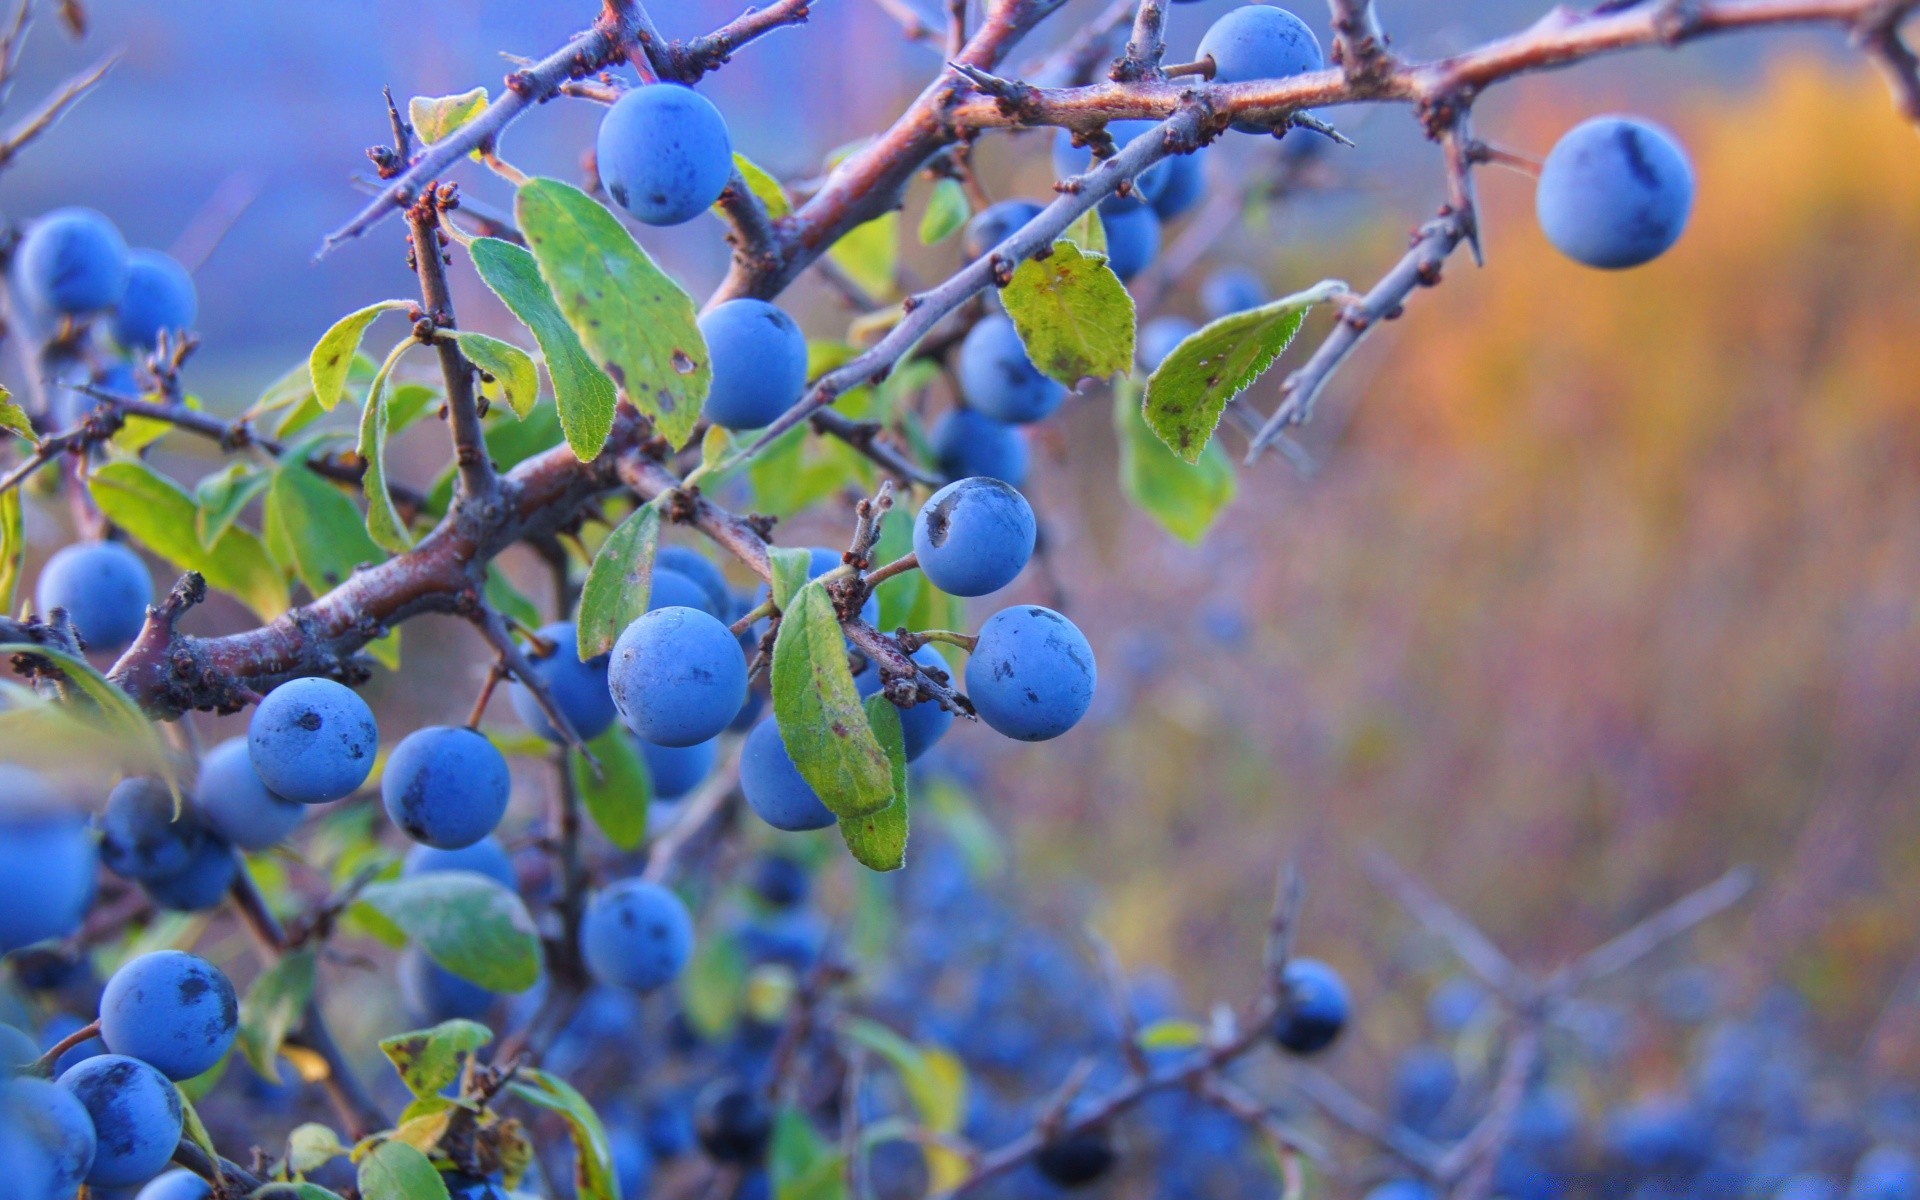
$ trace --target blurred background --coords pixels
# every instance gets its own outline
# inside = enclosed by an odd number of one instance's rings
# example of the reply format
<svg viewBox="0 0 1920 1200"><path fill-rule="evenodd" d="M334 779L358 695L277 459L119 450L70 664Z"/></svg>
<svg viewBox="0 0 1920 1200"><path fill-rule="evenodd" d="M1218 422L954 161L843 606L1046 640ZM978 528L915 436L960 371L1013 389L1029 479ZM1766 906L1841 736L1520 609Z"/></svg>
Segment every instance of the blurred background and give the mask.
<svg viewBox="0 0 1920 1200"><path fill-rule="evenodd" d="M1795 34L1613 60L1499 89L1477 108L1479 136L1534 158L1584 115L1627 108L1674 127L1693 154L1701 186L1692 225L1672 254L1627 275L1591 273L1552 254L1533 222L1530 178L1483 170L1487 268L1464 256L1353 362L1302 437L1311 471L1275 457L1240 474L1240 495L1203 547L1187 547L1130 507L1117 486L1111 406L1104 394L1073 403L1038 436L1034 492L1052 554L1012 595L1063 602L1096 643L1103 682L1098 714L1065 739L1030 749L962 728L945 751L979 777L983 808L1065 925L1091 918L1131 966L1164 968L1194 1005L1248 993L1276 866L1299 860L1310 890L1303 947L1347 971L1368 1014L1345 1053L1356 1076L1383 1069L1372 1048L1403 1045L1444 966L1360 869L1362 849L1380 846L1426 878L1526 965L1560 963L1737 863L1760 868L1756 897L1694 939L1711 991L1737 1006L1784 982L1805 998L1826 1051L1871 1072L1920 1070L1920 827L1913 728L1920 713L1920 344L1920 154L1874 76L1825 40ZM237 413L345 311L410 286L394 222L315 263L320 238L360 206L361 149L387 136L380 86L403 98L499 86L507 54L542 55L592 17L589 0L334 0L324 5L96 0L85 45L40 31L13 110L114 47L126 56L107 83L0 180L0 209L16 220L64 203L102 208L138 243L165 247L237 196L253 198L199 275L204 343L189 379L211 409ZM1155 311L1197 314L1193 287L1216 264L1254 265L1277 295L1330 276L1365 284L1386 267L1443 195L1437 157L1404 110L1326 114L1361 144L1318 154L1307 193L1227 232L1191 272L1170 281ZM727 113L739 148L784 179L814 175L826 153L886 124L939 61L868 0L820 0L811 28L774 34L703 85ZM373 691L395 729L464 713L487 662L463 626L431 618L409 633L407 681L378 677ZM1540 8L1520 1L1384 2L1400 53L1433 56L1525 24ZM560 100L516 125L501 151L521 169L578 179L599 110ZM640 237L699 297L725 268L721 225L705 221ZM990 192L1041 196L1051 177L1039 137L988 139L980 153ZM787 298L811 334L842 337L849 315L811 278ZM735 13L730 1L654 4L669 33L693 36ZM509 330L506 316L467 271L456 280L463 325ZM1212 0L1172 10L1176 57L1227 4ZM907 257L921 283L954 268L952 244ZM1625 1058L1653 1087L1677 1060L1628 1045ZM1681 955L1619 984L1624 998L1646 994ZM1215 178L1273 146L1220 146ZM843 539L846 508L793 532ZM1268 409L1294 352L1250 397ZM193 616L204 630L244 620L218 605ZM424 484L435 469L430 433L410 461ZM500 202L505 188L470 167L472 192Z"/></svg>

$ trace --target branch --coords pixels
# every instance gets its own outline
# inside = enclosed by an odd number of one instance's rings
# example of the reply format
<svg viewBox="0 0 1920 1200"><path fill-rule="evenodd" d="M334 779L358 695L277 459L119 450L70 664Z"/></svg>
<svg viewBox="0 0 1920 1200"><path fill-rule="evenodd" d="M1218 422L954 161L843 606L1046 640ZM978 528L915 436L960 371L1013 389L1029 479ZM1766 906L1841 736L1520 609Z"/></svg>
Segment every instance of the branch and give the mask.
<svg viewBox="0 0 1920 1200"><path fill-rule="evenodd" d="M1448 943L1459 957L1501 996L1511 1001L1524 1001L1530 990L1524 973L1465 917L1444 902L1428 886L1385 853L1375 848L1368 850L1364 861L1369 875L1427 929Z"/></svg>
<svg viewBox="0 0 1920 1200"><path fill-rule="evenodd" d="M1165 50L1164 34L1165 0L1139 0L1131 35L1122 58L1114 64L1110 76L1116 83L1161 78L1160 66Z"/></svg>
<svg viewBox="0 0 1920 1200"><path fill-rule="evenodd" d="M486 447L475 388L474 368L468 363L455 339L438 335L456 327L444 248L448 240L441 226L441 213L455 197L451 185L427 188L418 201L408 208L412 263L420 283L425 312L426 338L432 342L439 359L447 397L459 486L454 508L470 504L490 504L498 494L498 485Z"/></svg>
<svg viewBox="0 0 1920 1200"><path fill-rule="evenodd" d="M121 55L115 54L68 81L20 124L0 139L0 167L4 167L31 142L49 130L80 100L90 93L119 61Z"/></svg>
<svg viewBox="0 0 1920 1200"><path fill-rule="evenodd" d="M1594 950L1548 979L1548 989L1556 995L1569 995L1644 958L1660 946L1739 903L1752 889L1757 879L1752 869L1744 866L1734 868L1714 882L1686 896Z"/></svg>

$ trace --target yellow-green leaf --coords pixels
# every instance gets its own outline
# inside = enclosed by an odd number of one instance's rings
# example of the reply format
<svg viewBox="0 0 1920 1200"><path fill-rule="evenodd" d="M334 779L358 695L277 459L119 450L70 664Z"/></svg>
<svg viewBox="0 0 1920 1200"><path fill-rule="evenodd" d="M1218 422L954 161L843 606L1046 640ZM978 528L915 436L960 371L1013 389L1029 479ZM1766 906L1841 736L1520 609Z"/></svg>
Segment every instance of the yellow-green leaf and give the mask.
<svg viewBox="0 0 1920 1200"><path fill-rule="evenodd" d="M0 614L11 613L14 609L15 594L21 577L26 543L20 489L14 488L0 494Z"/></svg>
<svg viewBox="0 0 1920 1200"><path fill-rule="evenodd" d="M569 764L574 784L587 811L603 834L621 851L635 851L646 839L652 788L645 761L623 723L617 721L587 745L602 767L597 777L579 751L569 751Z"/></svg>
<svg viewBox="0 0 1920 1200"><path fill-rule="evenodd" d="M581 593L576 624L578 652L582 662L607 654L629 624L647 611L660 523L659 509L650 503L637 508L603 542L594 557Z"/></svg>
<svg viewBox="0 0 1920 1200"><path fill-rule="evenodd" d="M371 885L362 891L357 909L366 909L396 928L438 964L458 976L493 992L521 992L538 982L542 949L535 924L519 896L492 880L470 872L440 872Z"/></svg>
<svg viewBox="0 0 1920 1200"><path fill-rule="evenodd" d="M301 580L317 596L343 583L357 566L382 561L386 555L367 533L358 509L339 487L324 480L298 461L290 461L274 472L265 503L265 523L269 542L288 555Z"/></svg>
<svg viewBox="0 0 1920 1200"><path fill-rule="evenodd" d="M265 620L284 612L289 601L286 582L256 534L236 524L225 530L210 551L201 545L196 529L197 509L193 499L176 483L136 459L101 464L90 476L91 491L102 512L124 531L179 569L199 571L213 589L233 595Z"/></svg>
<svg viewBox="0 0 1920 1200"><path fill-rule="evenodd" d="M876 693L866 699L865 710L871 728L892 765L893 801L881 810L860 816L842 817L838 823L844 841L855 860L874 871L885 872L901 869L905 864L909 817L908 771L899 709L882 693Z"/></svg>
<svg viewBox="0 0 1920 1200"><path fill-rule="evenodd" d="M343 318L330 328L315 346L309 357L309 372L314 400L323 411L331 411L341 399L364 333L375 319L384 312L402 310L411 306L411 302L403 300L387 300L365 307Z"/></svg>
<svg viewBox="0 0 1920 1200"><path fill-rule="evenodd" d="M918 234L923 246L936 244L963 228L971 215L971 208L964 189L955 179L942 178L935 184L919 225Z"/></svg>
<svg viewBox="0 0 1920 1200"><path fill-rule="evenodd" d="M312 994L315 981L315 959L312 951L300 950L286 955L256 978L239 1006L239 1044L249 1062L257 1072L270 1081L279 1081L278 1058L286 1037L305 1011Z"/></svg>
<svg viewBox="0 0 1920 1200"><path fill-rule="evenodd" d="M359 1163L357 1182L363 1200L448 1200L448 1191L442 1176L424 1153L403 1141L389 1140L381 1143Z"/></svg>
<svg viewBox="0 0 1920 1200"><path fill-rule="evenodd" d="M389 353L371 383L359 428L358 452L365 464L362 485L368 506L366 529L375 544L392 554L404 553L412 547L411 535L393 503L386 478L385 453L388 431L387 385L399 360L409 348L420 343L408 340L396 345Z"/></svg>
<svg viewBox="0 0 1920 1200"><path fill-rule="evenodd" d="M783 187L776 178L742 154L736 152L733 157L735 165L750 191L759 199L771 218L776 219L789 215L792 210L791 202Z"/></svg>
<svg viewBox="0 0 1920 1200"><path fill-rule="evenodd" d="M611 412L616 404L613 381L593 362L554 299L531 252L520 246L498 239L476 239L468 249L481 278L532 333L541 350L558 406L566 411L590 413Z"/></svg>
<svg viewBox="0 0 1920 1200"><path fill-rule="evenodd" d="M5 429L37 445L38 439L27 413L12 397L11 391L0 385L0 429Z"/></svg>
<svg viewBox="0 0 1920 1200"><path fill-rule="evenodd" d="M618 1183L614 1171L611 1144L603 1124L591 1105L578 1091L558 1077L534 1068L522 1068L509 1088L519 1098L560 1115L568 1124L575 1146L575 1196L580 1200L621 1200Z"/></svg>
<svg viewBox="0 0 1920 1200"><path fill-rule="evenodd" d="M456 1018L427 1029L408 1032L383 1039L378 1046L392 1063L409 1090L416 1097L435 1097L460 1076L463 1060L494 1040L492 1032L485 1024Z"/></svg>
<svg viewBox="0 0 1920 1200"><path fill-rule="evenodd" d="M475 118L487 108L488 98L487 88L481 87L462 94L438 97L414 97L409 100L408 116L415 133L422 141L430 144L442 140Z"/></svg>
<svg viewBox="0 0 1920 1200"><path fill-rule="evenodd" d="M1182 460L1149 428L1139 403L1139 385L1129 379L1114 388L1114 421L1120 449L1119 464L1123 488L1133 502L1176 537L1197 546L1219 515L1228 507L1237 492L1235 469L1218 443L1208 443L1194 464Z"/></svg>
<svg viewBox="0 0 1920 1200"><path fill-rule="evenodd" d="M869 295L879 299L889 298L896 293L895 280L898 261L899 215L898 211L889 211L848 231L828 252L830 259Z"/></svg>
<svg viewBox="0 0 1920 1200"><path fill-rule="evenodd" d="M530 355L510 343L474 331L457 331L452 334L466 358L485 375L481 383L483 394L491 400L504 400L516 417L524 418L538 400L538 371Z"/></svg>
<svg viewBox="0 0 1920 1200"><path fill-rule="evenodd" d="M1085 254L1071 241L1058 241L1047 258L1031 258L1020 263L1000 297L1035 367L1071 389L1086 377L1106 378L1131 369L1135 344L1135 312L1132 298L1101 254Z"/></svg>
<svg viewBox="0 0 1920 1200"><path fill-rule="evenodd" d="M894 799L892 764L870 727L851 675L845 641L832 601L821 582L813 582L800 589L784 613L775 642L771 678L772 702L787 750L798 770L829 808L844 819L885 809Z"/></svg>

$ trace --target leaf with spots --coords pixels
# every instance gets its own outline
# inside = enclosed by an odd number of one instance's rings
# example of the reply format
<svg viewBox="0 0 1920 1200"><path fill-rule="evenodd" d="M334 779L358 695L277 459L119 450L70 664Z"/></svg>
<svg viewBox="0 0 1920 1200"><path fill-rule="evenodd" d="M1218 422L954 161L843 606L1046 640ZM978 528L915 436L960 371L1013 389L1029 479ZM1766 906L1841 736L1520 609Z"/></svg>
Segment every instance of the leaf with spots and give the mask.
<svg viewBox="0 0 1920 1200"><path fill-rule="evenodd" d="M1020 263L1000 296L1035 367L1071 389L1084 378L1105 378L1129 371L1134 357L1135 313L1132 298L1102 255L1083 253L1077 245L1065 240L1056 242L1047 258L1031 258Z"/></svg>
<svg viewBox="0 0 1920 1200"><path fill-rule="evenodd" d="M428 145L440 141L471 121L486 109L488 101L487 88L480 87L461 94L437 97L411 97L408 106L408 118L417 136Z"/></svg>
<svg viewBox="0 0 1920 1200"><path fill-rule="evenodd" d="M542 950L536 926L519 896L494 881L470 872L443 872L371 885L363 891L355 909L367 909L406 936L435 962L452 973L492 992L521 992L533 986L539 979Z"/></svg>
<svg viewBox="0 0 1920 1200"><path fill-rule="evenodd" d="M240 1004L239 1021L239 1044L248 1061L258 1073L271 1082L279 1082L278 1057L286 1037L305 1011L313 991L315 980L315 958L311 951L301 950L286 955L256 978Z"/></svg>
<svg viewBox="0 0 1920 1200"><path fill-rule="evenodd" d="M389 1140L379 1143L359 1164L357 1183L363 1200L448 1200L449 1194L443 1177L424 1153L405 1142Z"/></svg>
<svg viewBox="0 0 1920 1200"><path fill-rule="evenodd" d="M340 401L366 329L383 313L408 309L413 303L405 300L387 300L365 307L343 318L328 330L310 353L309 370L313 400L322 411L331 411Z"/></svg>
<svg viewBox="0 0 1920 1200"><path fill-rule="evenodd" d="M504 400L516 417L524 418L538 400L538 372L532 357L520 348L502 340L472 331L456 331L451 334L470 363L487 377L479 381L482 392L489 400Z"/></svg>
<svg viewBox="0 0 1920 1200"><path fill-rule="evenodd" d="M1213 321L1181 342L1149 377L1145 401L1145 418L1157 436L1183 460L1196 464L1210 441L1228 403L1264 373L1296 337L1310 309L1345 290L1342 284L1327 281L1311 289Z"/></svg>
<svg viewBox="0 0 1920 1200"><path fill-rule="evenodd" d="M602 1121L584 1096L563 1080L542 1070L529 1067L520 1070L508 1090L528 1103L560 1115L567 1123L574 1143L575 1195L579 1200L620 1200L620 1192L614 1170L611 1143Z"/></svg>
<svg viewBox="0 0 1920 1200"><path fill-rule="evenodd" d="M33 429L31 421L28 415L19 403L13 399L11 391L0 385L0 428L8 431L34 444L38 444L39 439Z"/></svg>
<svg viewBox="0 0 1920 1200"><path fill-rule="evenodd" d="M871 728L853 682L845 640L832 601L823 584L815 580L800 589L784 612L775 643L771 675L772 702L785 744L798 770L829 808L844 819L884 810L894 799L892 764Z"/></svg>
<svg viewBox="0 0 1920 1200"><path fill-rule="evenodd" d="M863 865L877 872L894 871L904 867L909 825L909 789L903 730L899 710L883 693L876 693L866 699L865 710L871 729L889 759L892 769L893 795L891 803L881 810L856 817L843 817L838 823L841 834L852 856Z"/></svg>
<svg viewBox="0 0 1920 1200"><path fill-rule="evenodd" d="M264 516L268 542L284 555L313 595L322 595L346 580L356 566L384 561L386 554L369 536L356 505L339 487L318 476L295 457L274 471L265 501Z"/></svg>
<svg viewBox="0 0 1920 1200"><path fill-rule="evenodd" d="M1141 411L1139 384L1129 379L1114 388L1114 420L1120 449L1119 462L1122 486L1131 500L1166 530L1189 544L1198 545L1237 493L1235 469L1218 443L1209 443L1194 464L1183 461L1153 434Z"/></svg>
<svg viewBox="0 0 1920 1200"><path fill-rule="evenodd" d="M613 412L616 391L610 377L597 366L580 342L541 275L538 262L526 248L498 239L476 239L468 249L481 278L532 333L542 352L557 404L563 412L586 413Z"/></svg>
<svg viewBox="0 0 1920 1200"><path fill-rule="evenodd" d="M583 346L626 398L676 447L686 443L697 424L711 380L711 364L692 299L658 267L611 212L583 192L557 180L541 178L524 183L516 197L516 215L542 276L559 308ZM598 456L611 430L615 414L612 403L590 406L560 395L560 416L569 443L584 462Z"/></svg>
<svg viewBox="0 0 1920 1200"><path fill-rule="evenodd" d="M412 1094L417 1097L435 1097L459 1078L464 1060L493 1040L492 1031L482 1024L457 1018L427 1029L408 1032L380 1040L380 1047Z"/></svg>
<svg viewBox="0 0 1920 1200"><path fill-rule="evenodd" d="M637 508L604 540L594 557L581 592L576 621L578 653L582 661L608 654L629 624L647 611L660 524L659 508L650 503Z"/></svg>

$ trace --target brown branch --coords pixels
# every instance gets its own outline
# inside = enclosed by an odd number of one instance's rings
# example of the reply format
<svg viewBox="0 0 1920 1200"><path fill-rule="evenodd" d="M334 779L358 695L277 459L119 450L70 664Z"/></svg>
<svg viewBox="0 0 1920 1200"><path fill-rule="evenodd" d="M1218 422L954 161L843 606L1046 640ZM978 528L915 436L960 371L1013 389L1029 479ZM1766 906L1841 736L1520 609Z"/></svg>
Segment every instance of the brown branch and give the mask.
<svg viewBox="0 0 1920 1200"><path fill-rule="evenodd" d="M0 167L6 166L30 143L51 129L76 104L93 90L119 61L120 56L116 53L65 83L37 109L0 139Z"/></svg>
<svg viewBox="0 0 1920 1200"><path fill-rule="evenodd" d="M478 399L475 393L475 371L452 336L440 336L456 329L445 251L449 239L441 227L442 210L453 206L454 192L450 185L429 188L408 210L412 265L419 279L424 307L424 338L418 329L415 336L432 343L439 359L448 405L458 483L455 506L490 503L497 497L498 486L484 439Z"/></svg>
<svg viewBox="0 0 1920 1200"><path fill-rule="evenodd" d="M1166 0L1139 0L1131 34L1123 56L1113 65L1109 78L1117 82L1129 82L1162 77L1161 62L1165 52L1164 29Z"/></svg>

